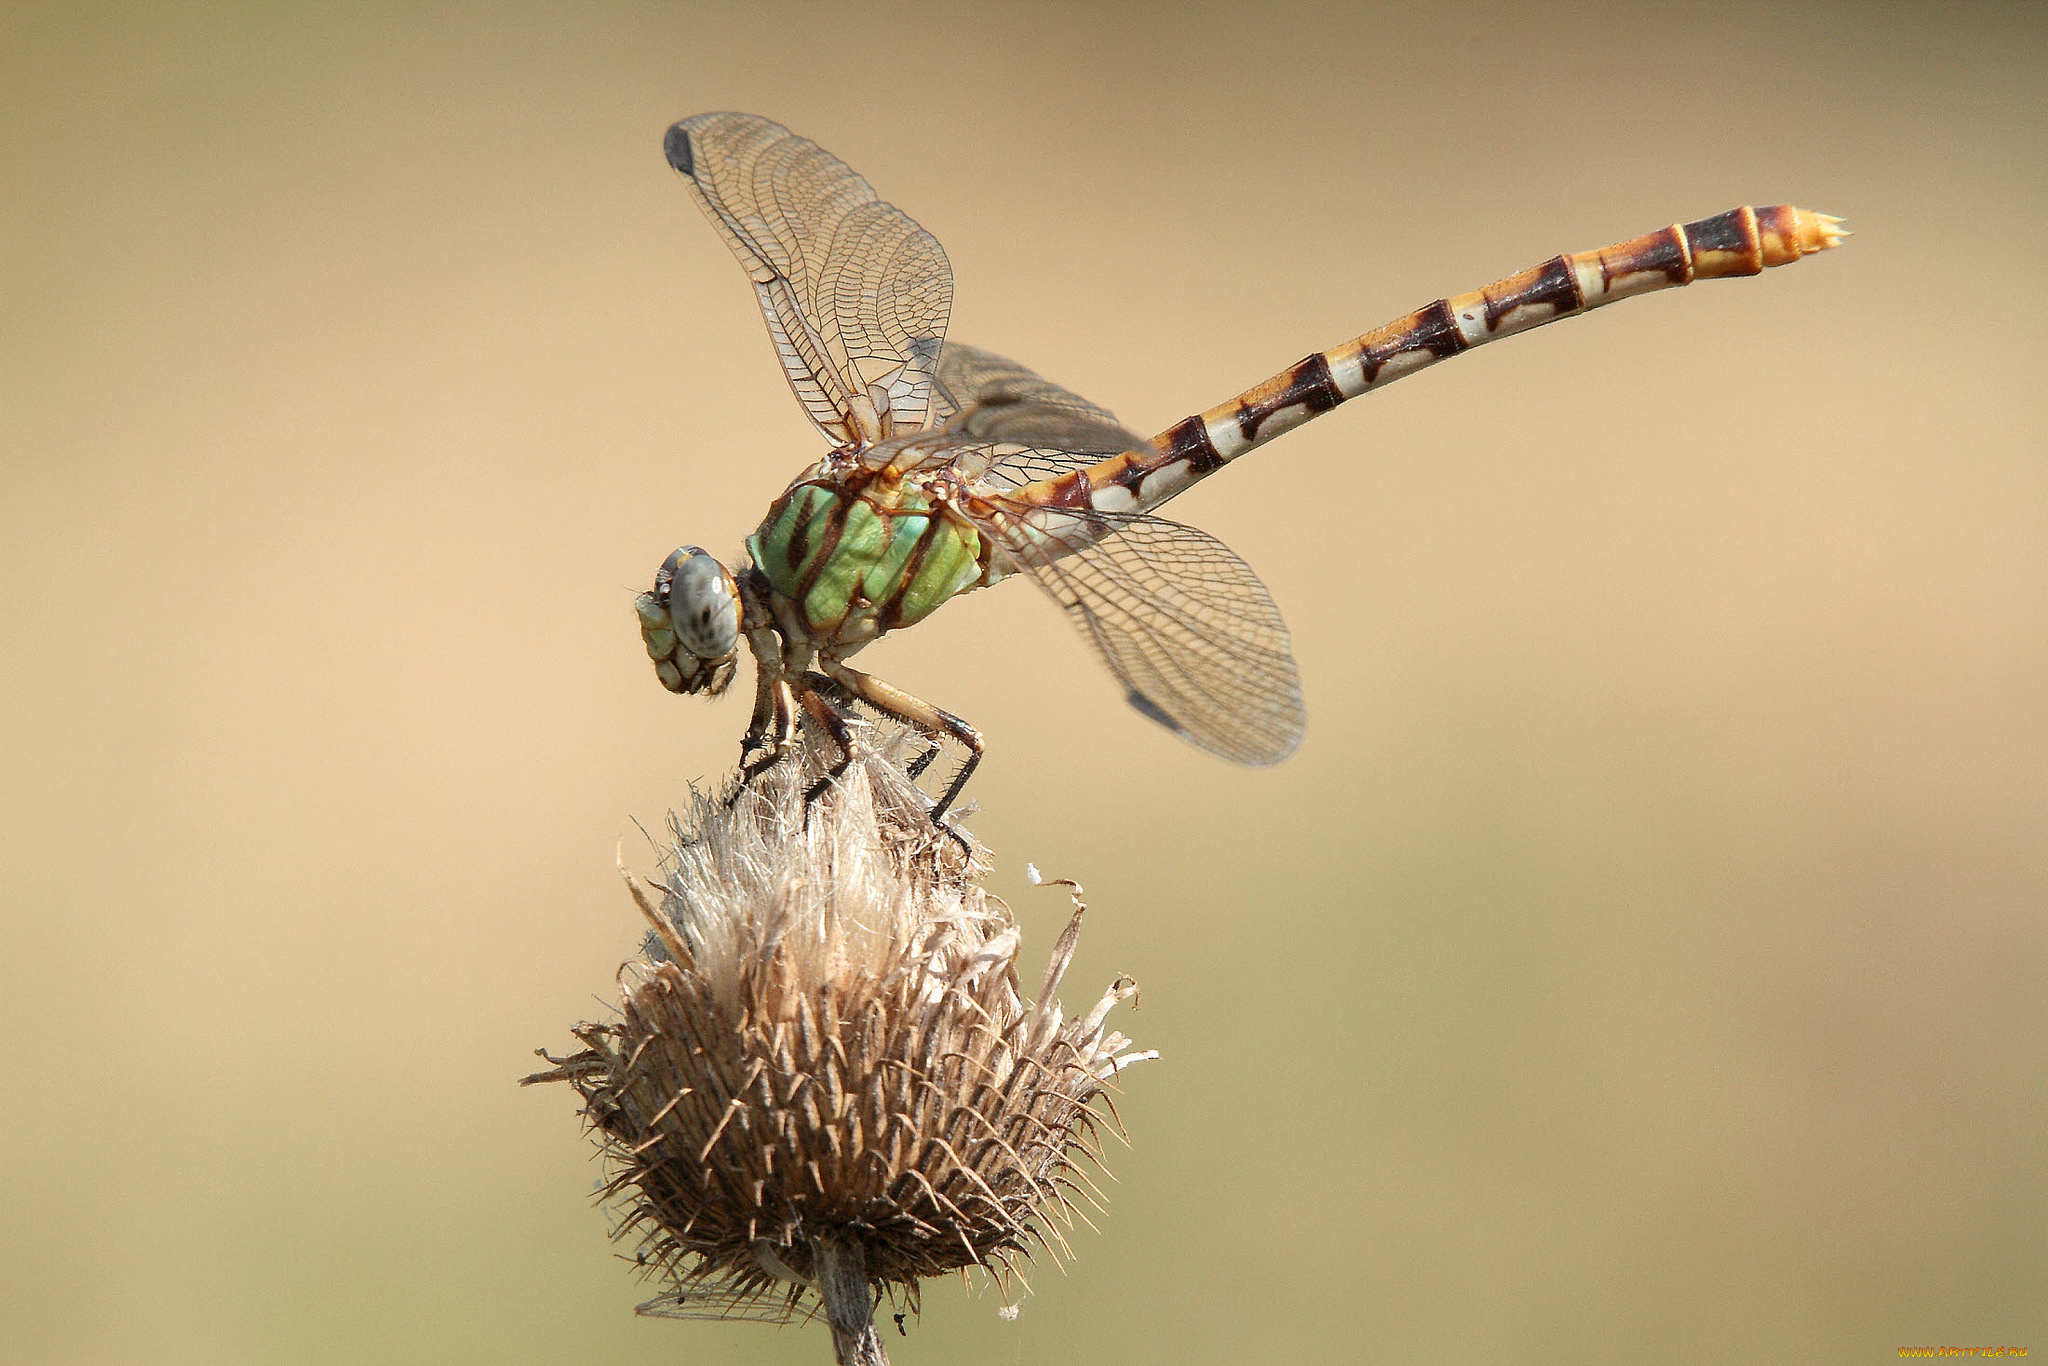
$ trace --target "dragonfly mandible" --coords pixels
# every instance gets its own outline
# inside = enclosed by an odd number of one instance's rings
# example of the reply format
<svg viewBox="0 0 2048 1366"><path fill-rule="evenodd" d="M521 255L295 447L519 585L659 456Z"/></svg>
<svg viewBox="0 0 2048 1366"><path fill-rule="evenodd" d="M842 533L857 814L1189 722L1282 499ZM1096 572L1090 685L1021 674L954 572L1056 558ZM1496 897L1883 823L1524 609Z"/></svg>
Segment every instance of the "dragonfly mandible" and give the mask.
<svg viewBox="0 0 2048 1366"><path fill-rule="evenodd" d="M766 118L711 112L677 122L665 136L666 155L747 271L788 382L831 449L781 493L746 544L747 562L728 566L693 545L675 550L637 603L643 638L664 687L716 696L731 682L742 638L757 662L757 699L741 753L742 785L791 751L803 715L830 734L841 756L812 795L846 770L858 744L845 719L852 700L913 726L935 742L913 767L914 777L948 738L965 747L965 761L932 808L939 825L983 756L983 738L967 722L846 663L875 638L922 620L957 595L1022 574L1058 601L1143 714L1206 750L1242 764L1271 765L1295 750L1306 724L1299 679L1282 616L1252 569L1207 533L1152 515L1162 503L1258 446L1343 402L1475 346L1627 297L1710 278L1749 276L1838 244L1841 220L1789 206L1744 207L1583 253L1561 255L1475 291L1442 300L1298 363L1241 395L1143 439L1106 410L1000 356L946 339L953 276L940 243L831 154Z"/></svg>

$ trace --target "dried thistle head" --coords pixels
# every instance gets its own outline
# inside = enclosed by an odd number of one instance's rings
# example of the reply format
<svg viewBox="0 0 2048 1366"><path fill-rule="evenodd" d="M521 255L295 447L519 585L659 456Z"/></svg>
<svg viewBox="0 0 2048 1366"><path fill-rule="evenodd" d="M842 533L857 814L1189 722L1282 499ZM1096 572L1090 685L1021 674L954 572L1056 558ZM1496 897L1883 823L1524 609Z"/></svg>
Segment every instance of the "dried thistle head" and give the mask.
<svg viewBox="0 0 2048 1366"><path fill-rule="evenodd" d="M920 1278L980 1265L1004 1286L1036 1245L1064 1255L1061 1231L1099 1194L1075 1160L1100 1161L1095 1101L1121 1068L1144 1057L1103 1020L1136 987L1119 979L1085 1015L1066 1021L1053 996L1078 942L1081 905L1055 947L1035 1005L1025 1004L1016 975L1019 932L1006 905L981 890L986 854L933 828L924 799L894 763L866 748L843 780L806 810L802 794L819 772L814 755L775 766L728 806L699 794L688 821L672 820L675 839L659 907L634 883L634 893L655 929L641 954L620 968L620 1020L574 1027L585 1050L526 1080L571 1082L611 1166L604 1196L617 1200L618 1236L669 1289L640 1310L667 1316L787 1319L818 1312L820 1285L849 1278L862 1289L861 1322L884 1292L915 1308Z"/></svg>

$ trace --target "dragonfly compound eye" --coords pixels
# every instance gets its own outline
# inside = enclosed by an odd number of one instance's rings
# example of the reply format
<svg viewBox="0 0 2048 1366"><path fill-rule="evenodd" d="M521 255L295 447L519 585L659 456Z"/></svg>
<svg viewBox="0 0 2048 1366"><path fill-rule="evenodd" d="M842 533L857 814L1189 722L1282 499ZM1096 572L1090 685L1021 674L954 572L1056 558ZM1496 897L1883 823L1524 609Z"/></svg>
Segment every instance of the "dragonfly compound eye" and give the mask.
<svg viewBox="0 0 2048 1366"><path fill-rule="evenodd" d="M666 586L667 614L678 643L691 654L705 660L720 660L731 657L737 649L740 615L736 588L730 575L718 560L698 547L686 546L675 551L666 561L656 579L657 595Z"/></svg>

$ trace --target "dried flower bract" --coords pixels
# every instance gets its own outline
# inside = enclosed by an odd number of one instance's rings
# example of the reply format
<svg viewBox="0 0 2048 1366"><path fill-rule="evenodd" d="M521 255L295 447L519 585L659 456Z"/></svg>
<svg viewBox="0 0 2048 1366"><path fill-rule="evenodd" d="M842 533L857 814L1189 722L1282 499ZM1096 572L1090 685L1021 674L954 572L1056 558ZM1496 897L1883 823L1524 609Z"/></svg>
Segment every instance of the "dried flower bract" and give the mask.
<svg viewBox="0 0 2048 1366"><path fill-rule="evenodd" d="M1005 904L980 890L986 855L932 827L925 801L895 764L867 748L843 780L806 810L802 793L818 774L815 757L778 764L728 806L700 795L687 822L679 821L660 906L632 885L654 929L642 954L620 968L621 1019L575 1027L585 1050L526 1080L571 1082L612 1165L605 1194L619 1201L619 1236L669 1289L641 1312L688 1317L788 1318L820 1312L820 1285L849 1279L864 1287L863 1321L885 1291L915 1308L919 1278L981 1265L1004 1286L1036 1245L1064 1254L1061 1230L1099 1196L1075 1160L1098 1162L1096 1099L1122 1067L1145 1057L1103 1021L1136 988L1120 979L1082 1017L1064 1020L1053 995L1077 945L1081 907L1055 946L1035 1005L1026 1005L1017 983L1018 930Z"/></svg>

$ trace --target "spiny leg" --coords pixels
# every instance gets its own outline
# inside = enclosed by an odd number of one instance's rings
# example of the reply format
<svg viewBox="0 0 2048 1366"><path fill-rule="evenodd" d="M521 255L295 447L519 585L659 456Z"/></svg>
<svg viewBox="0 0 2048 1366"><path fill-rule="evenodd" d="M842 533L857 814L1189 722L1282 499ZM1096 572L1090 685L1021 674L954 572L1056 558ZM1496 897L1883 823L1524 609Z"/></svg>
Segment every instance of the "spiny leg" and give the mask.
<svg viewBox="0 0 2048 1366"><path fill-rule="evenodd" d="M939 717L949 733L969 751L968 757L932 809L933 822L951 832L951 827L944 825L943 816L957 798L977 768L984 754L984 748L980 734L958 716L933 708L935 714Z"/></svg>
<svg viewBox="0 0 2048 1366"><path fill-rule="evenodd" d="M858 704L874 706L852 689L826 675L815 673L808 676L813 685L835 706L843 710ZM921 725L913 724L912 728L928 746L924 751L904 766L904 773L914 784L937 758L944 748L943 739L926 731ZM881 714L901 722L906 719L883 708L875 707Z"/></svg>
<svg viewBox="0 0 2048 1366"><path fill-rule="evenodd" d="M968 751L968 758L931 810L932 823L957 835L942 819L976 770L985 750L981 735L964 720L878 679L832 659L820 657L818 668L852 695L881 712L912 725L929 736L954 738ZM936 748L917 760L911 775L921 774L937 754Z"/></svg>
<svg viewBox="0 0 2048 1366"><path fill-rule="evenodd" d="M807 713L826 730L840 750L841 758L806 791L804 799L806 806L817 799L847 772L856 757L857 742L837 707L820 693L815 684L833 681L813 674L806 674L798 694L799 700Z"/></svg>
<svg viewBox="0 0 2048 1366"><path fill-rule="evenodd" d="M914 784L937 758L943 746L940 742L930 737L925 737L932 742L929 748L905 767L906 774Z"/></svg>
<svg viewBox="0 0 2048 1366"><path fill-rule="evenodd" d="M757 669L757 697L753 717L742 743L739 781L725 803L729 808L755 779L788 755L796 734L795 699L788 682L780 672L763 666ZM756 750L762 751L750 760Z"/></svg>

